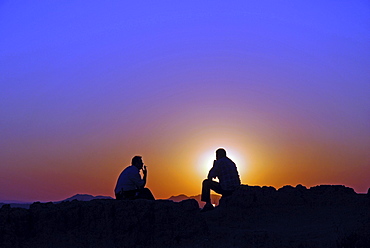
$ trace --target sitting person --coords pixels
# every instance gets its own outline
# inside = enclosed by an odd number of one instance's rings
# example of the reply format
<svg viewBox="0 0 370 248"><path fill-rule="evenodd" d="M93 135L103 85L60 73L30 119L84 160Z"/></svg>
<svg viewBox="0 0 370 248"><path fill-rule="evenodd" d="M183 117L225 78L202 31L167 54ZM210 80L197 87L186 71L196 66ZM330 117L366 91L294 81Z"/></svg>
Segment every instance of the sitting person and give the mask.
<svg viewBox="0 0 370 248"><path fill-rule="evenodd" d="M117 181L115 189L115 195L117 200L128 199L142 199L155 200L154 197L149 189L145 187L147 179L147 170L142 161L142 156L136 156L132 158L132 165L125 168L121 173ZM143 178L141 178L140 171L141 169L143 172Z"/></svg>
<svg viewBox="0 0 370 248"><path fill-rule="evenodd" d="M226 156L226 151L221 148L216 151L216 159L214 162L213 166L209 172L207 179L203 180L202 188L201 201L207 202L202 210L203 212L208 211L214 208L211 203L210 192L211 189L217 193L223 196L227 196L232 194L241 184L237 168L234 162ZM213 181L212 179L217 177L219 180L219 182Z"/></svg>

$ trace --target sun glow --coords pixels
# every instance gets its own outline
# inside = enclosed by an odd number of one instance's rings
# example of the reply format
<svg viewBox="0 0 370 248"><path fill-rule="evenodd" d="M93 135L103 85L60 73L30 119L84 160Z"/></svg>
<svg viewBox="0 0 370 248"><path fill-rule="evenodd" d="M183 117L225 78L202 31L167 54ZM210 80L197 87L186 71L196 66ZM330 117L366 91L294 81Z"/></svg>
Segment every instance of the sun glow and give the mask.
<svg viewBox="0 0 370 248"><path fill-rule="evenodd" d="M213 164L213 162L216 158L215 152L219 147L211 149L210 149L200 155L197 165L197 170L200 175L204 178L206 178L210 169L212 168ZM226 150L227 155L236 165L240 176L244 173L247 165L245 160L236 149L230 148L225 147L224 149Z"/></svg>

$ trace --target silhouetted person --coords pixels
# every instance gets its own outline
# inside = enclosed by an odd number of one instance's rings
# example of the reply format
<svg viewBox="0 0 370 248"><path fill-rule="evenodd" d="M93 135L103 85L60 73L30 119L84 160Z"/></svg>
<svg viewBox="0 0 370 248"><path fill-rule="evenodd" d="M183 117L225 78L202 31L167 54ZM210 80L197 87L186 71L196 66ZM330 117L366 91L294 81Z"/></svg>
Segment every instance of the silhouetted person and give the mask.
<svg viewBox="0 0 370 248"><path fill-rule="evenodd" d="M128 199L144 199L155 200L151 192L148 188L145 188L146 183L147 179L147 171L146 167L142 161L142 156L136 156L132 158L132 165L125 168L121 173L117 181L115 189L115 195L117 200ZM141 169L143 172L143 178L141 178L140 171Z"/></svg>
<svg viewBox="0 0 370 248"><path fill-rule="evenodd" d="M233 161L226 156L226 151L221 148L216 151L216 160L214 160L213 166L208 174L208 178L204 180L202 186L202 190L201 201L207 202L202 210L202 211L206 211L211 210L215 207L211 204L210 191L211 189L217 193L223 196L227 196L232 194L240 185L240 180L236 165ZM220 182L213 181L212 178L218 178Z"/></svg>

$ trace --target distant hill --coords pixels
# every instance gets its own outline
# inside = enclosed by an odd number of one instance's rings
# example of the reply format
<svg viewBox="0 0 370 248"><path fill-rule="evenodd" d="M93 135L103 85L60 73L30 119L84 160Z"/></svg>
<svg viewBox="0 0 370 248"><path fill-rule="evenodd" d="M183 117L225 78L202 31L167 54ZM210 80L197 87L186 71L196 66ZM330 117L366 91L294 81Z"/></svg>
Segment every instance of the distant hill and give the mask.
<svg viewBox="0 0 370 248"><path fill-rule="evenodd" d="M176 196L172 196L167 200L171 200L175 202L179 202L187 199L189 199L191 198L183 194L181 194Z"/></svg>
<svg viewBox="0 0 370 248"><path fill-rule="evenodd" d="M172 196L167 200L171 200L175 202L180 202L184 200L191 199L195 199L198 203L201 208L206 204L199 199L201 199L201 195L191 196L187 196L183 194L181 194L176 196ZM215 205L215 206L219 205L219 201L221 197L220 195L211 194L211 203Z"/></svg>
<svg viewBox="0 0 370 248"><path fill-rule="evenodd" d="M96 199L113 199L112 197L108 196L104 196L98 195L100 196L94 196L87 194L77 194L73 196L61 201L56 202L54 203L59 203L61 202L77 200L80 201L88 201Z"/></svg>
<svg viewBox="0 0 370 248"><path fill-rule="evenodd" d="M52 202L57 204L63 202L76 200L79 201L90 201L96 199L115 199L109 196L103 196L101 195L95 196L87 194L77 194L70 197L60 201L58 201ZM180 202L184 200L191 199L195 199L198 203L201 208L203 207L205 203L200 200L201 196L199 195L192 196L188 196L184 194L182 194L175 196L171 196L171 197L167 199L176 202ZM7 201L9 202L0 202L0 208L4 205L8 204L13 208L17 207L22 208L26 208L27 210L32 203L28 203L26 202L22 203L18 202L11 202ZM215 206L219 205L219 201L221 196L219 195L212 194L211 197L211 201Z"/></svg>
<svg viewBox="0 0 370 248"><path fill-rule="evenodd" d="M61 203L63 202L76 200L79 201L88 201L96 199L113 199L112 197L108 196L104 196L98 195L100 196L95 196L87 194L77 194L73 196L60 201L53 202L56 203ZM8 205L13 208L24 208L29 209L29 208L32 203L28 203L24 202L24 203L5 201L7 202L0 202L0 208L4 205L10 204Z"/></svg>

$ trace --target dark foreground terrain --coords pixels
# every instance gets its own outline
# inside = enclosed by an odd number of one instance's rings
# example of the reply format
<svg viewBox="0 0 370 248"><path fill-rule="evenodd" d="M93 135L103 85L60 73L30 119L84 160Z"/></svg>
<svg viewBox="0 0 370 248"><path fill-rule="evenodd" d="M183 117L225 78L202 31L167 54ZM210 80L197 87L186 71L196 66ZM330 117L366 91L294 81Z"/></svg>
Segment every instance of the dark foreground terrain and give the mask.
<svg viewBox="0 0 370 248"><path fill-rule="evenodd" d="M145 200L125 201L107 200L77 201L58 203L33 203L29 209L15 208L5 205L0 209L0 247L195 247L249 247L284 248L295 247L299 248L370 247L370 194L356 194L353 189L342 186L318 186L307 189L300 185L296 187L286 186L278 190L271 187L254 187L243 185L232 196L222 199L219 206L213 211L200 213L196 200L185 200L178 203L166 200L149 201Z"/></svg>

